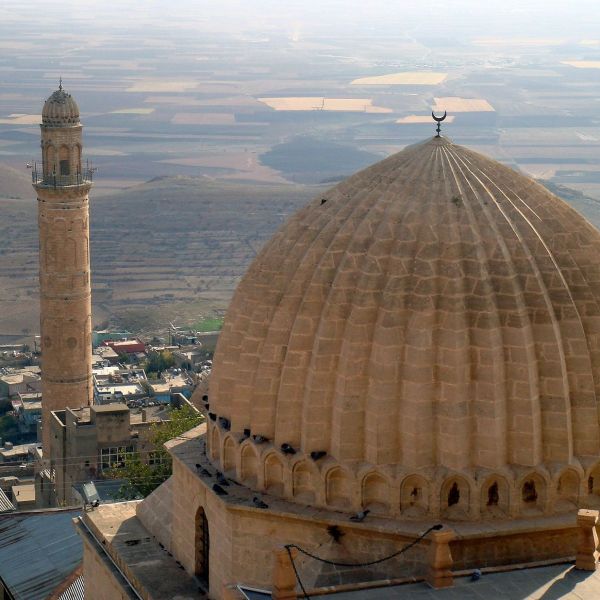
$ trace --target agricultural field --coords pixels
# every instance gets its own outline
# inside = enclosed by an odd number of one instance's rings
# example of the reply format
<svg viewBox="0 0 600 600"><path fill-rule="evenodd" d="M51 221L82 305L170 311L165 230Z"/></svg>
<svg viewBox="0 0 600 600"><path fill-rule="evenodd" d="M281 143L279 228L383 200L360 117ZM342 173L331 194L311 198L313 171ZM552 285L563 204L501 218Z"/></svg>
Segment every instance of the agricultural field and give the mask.
<svg viewBox="0 0 600 600"><path fill-rule="evenodd" d="M152 2L133 19L122 19L137 7L132 0L96 3L97 10L67 10L77 4L47 0L54 7L41 18L28 3L4 0L0 6L0 336L18 336L37 329L37 241L36 208L26 164L39 160L39 122L43 102L58 85L59 76L80 105L84 134L84 157L97 169L91 197L94 312L97 322L113 318L143 328L177 318L189 324L221 316L241 275L263 243L292 212L323 189L356 171L435 133L431 112L448 115L442 126L442 134L569 193L569 199L599 225L596 203L600 202L600 117L596 116L600 87L600 40L596 39L600 23L578 19L578 35L566 35L561 19L532 36L530 23L540 23L537 10L524 3L518 23L508 12L489 21L487 13L480 15L486 30L463 23L457 9L440 21L432 5L404 19L382 18L364 3L363 12L347 12L335 27L322 17L327 0L296 14L291 7L266 0L267 9L254 22L244 17L243 4L220 3L209 17L190 1L185 15L157 13Z"/></svg>
<svg viewBox="0 0 600 600"><path fill-rule="evenodd" d="M423 71L421 72L405 72L359 78L352 80L351 85L439 85L447 78L447 73L431 72Z"/></svg>

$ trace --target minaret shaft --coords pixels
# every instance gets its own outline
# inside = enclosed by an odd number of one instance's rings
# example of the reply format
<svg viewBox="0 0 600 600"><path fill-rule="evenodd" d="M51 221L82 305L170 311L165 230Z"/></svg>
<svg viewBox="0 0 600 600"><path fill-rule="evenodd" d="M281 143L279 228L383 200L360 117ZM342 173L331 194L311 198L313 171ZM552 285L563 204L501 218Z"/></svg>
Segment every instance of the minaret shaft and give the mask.
<svg viewBox="0 0 600 600"><path fill-rule="evenodd" d="M50 412L68 407L78 408L92 404L93 393L91 363L91 330L92 326L89 241L89 192L91 185L89 174L81 169L82 131L77 112L67 110L76 105L69 95L61 90L53 94L44 107L43 122L41 126L42 172L34 171L34 185L38 200L40 308L42 363L42 408L43 448L46 456L50 455Z"/></svg>

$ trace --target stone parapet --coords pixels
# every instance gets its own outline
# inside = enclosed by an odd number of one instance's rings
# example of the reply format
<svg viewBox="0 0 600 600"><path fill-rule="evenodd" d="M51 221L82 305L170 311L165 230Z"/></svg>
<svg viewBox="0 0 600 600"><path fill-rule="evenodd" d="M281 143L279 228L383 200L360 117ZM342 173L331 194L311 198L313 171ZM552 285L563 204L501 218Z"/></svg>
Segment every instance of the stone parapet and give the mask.
<svg viewBox="0 0 600 600"><path fill-rule="evenodd" d="M343 463L328 455L315 459L298 449L293 453L286 453L269 440L258 442L243 434L232 432L217 419L208 419L208 455L213 466L239 482L259 492L277 495L289 501L351 513L367 508L374 514L411 520L444 519L455 521L500 521L525 520L556 514L569 514L579 505L590 506L600 502L600 488L588 485L590 481L600 481L599 465L595 461L575 462L566 467L540 464L534 468L508 466L498 470L484 469L452 471L443 467L415 469L391 465L379 466L366 462Z"/></svg>
<svg viewBox="0 0 600 600"><path fill-rule="evenodd" d="M599 515L599 511L595 510L582 509L578 511L577 519L578 533L578 540L576 560L576 568L582 570L588 570L592 571L596 570L598 563L598 558L600 554L598 550L598 535L597 530Z"/></svg>
<svg viewBox="0 0 600 600"><path fill-rule="evenodd" d="M450 544L455 538L455 533L450 529L434 531L430 534L429 561L426 579L427 583L435 589L451 587L453 583L453 576L452 572L453 566L453 560L450 548Z"/></svg>

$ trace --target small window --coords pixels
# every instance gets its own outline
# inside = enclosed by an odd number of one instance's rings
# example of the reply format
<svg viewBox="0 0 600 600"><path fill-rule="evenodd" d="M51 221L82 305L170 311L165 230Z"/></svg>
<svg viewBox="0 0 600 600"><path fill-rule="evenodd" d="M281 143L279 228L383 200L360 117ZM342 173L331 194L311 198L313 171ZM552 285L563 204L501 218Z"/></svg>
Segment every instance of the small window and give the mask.
<svg viewBox="0 0 600 600"><path fill-rule="evenodd" d="M458 486L456 482L454 482L448 494L448 505L449 507L459 503L460 499L460 492Z"/></svg>
<svg viewBox="0 0 600 600"><path fill-rule="evenodd" d="M61 160L60 163L60 175L62 176L66 176L70 174L70 168L69 161L67 160Z"/></svg>
<svg viewBox="0 0 600 600"><path fill-rule="evenodd" d="M538 495L536 489L535 482L532 480L528 480L523 484L522 493L522 498L525 503L534 503L538 500Z"/></svg>
<svg viewBox="0 0 600 600"><path fill-rule="evenodd" d="M488 497L487 506L498 506L499 498L498 483L494 482L488 489Z"/></svg>

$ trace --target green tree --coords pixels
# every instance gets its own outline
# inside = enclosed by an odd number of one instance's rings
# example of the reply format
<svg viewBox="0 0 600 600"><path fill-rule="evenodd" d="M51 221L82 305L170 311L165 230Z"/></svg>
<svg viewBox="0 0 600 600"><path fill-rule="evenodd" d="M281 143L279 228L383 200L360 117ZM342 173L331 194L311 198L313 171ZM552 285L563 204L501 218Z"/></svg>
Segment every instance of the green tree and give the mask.
<svg viewBox="0 0 600 600"><path fill-rule="evenodd" d="M5 414L4 416L0 417L0 436L4 439L11 437L17 436L19 434L18 425L17 421L15 417L9 414Z"/></svg>
<svg viewBox="0 0 600 600"><path fill-rule="evenodd" d="M173 356L172 352L168 351L152 352L145 364L145 368L146 372L155 372L160 374L162 371L171 367L175 364L175 360Z"/></svg>
<svg viewBox="0 0 600 600"><path fill-rule="evenodd" d="M192 408L186 405L179 409L172 409L169 422L156 423L151 426L150 440L155 448L148 457L142 457L139 452L133 453L125 462L124 467L114 468L104 472L107 477L115 479L126 479L127 483L122 486L115 498L128 500L146 496L172 475L172 462L170 456L163 446L166 442L178 436L201 423L203 419L202 415Z"/></svg>

